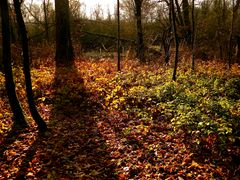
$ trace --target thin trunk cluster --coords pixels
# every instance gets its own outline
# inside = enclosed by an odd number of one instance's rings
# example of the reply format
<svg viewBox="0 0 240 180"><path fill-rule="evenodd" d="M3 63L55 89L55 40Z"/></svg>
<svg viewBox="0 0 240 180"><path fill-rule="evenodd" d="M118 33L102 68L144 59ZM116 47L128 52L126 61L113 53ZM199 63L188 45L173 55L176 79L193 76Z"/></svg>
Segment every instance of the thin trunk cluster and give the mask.
<svg viewBox="0 0 240 180"><path fill-rule="evenodd" d="M11 50L10 41L11 43L10 36L10 27L9 22L10 24L9 16L9 12L8 1L6 0L1 0L0 3L1 10L2 24L2 35L3 53L3 62L5 78L5 85L9 101L10 106L13 113L13 117L14 123L17 127L23 128L28 126L24 116L23 111L17 97L15 88L16 89L14 81L12 69L11 64Z"/></svg>
<svg viewBox="0 0 240 180"><path fill-rule="evenodd" d="M3 51L3 61L5 76L5 84L8 97L11 108L13 113L13 117L14 123L18 128L23 128L28 126L22 109L17 97L15 87L12 69L11 64L11 57L10 34L8 0L1 0L0 3L1 8L2 26ZM19 33L21 37L22 48L23 52L23 62L26 87L27 96L29 107L31 113L33 118L36 122L40 131L43 132L47 130L46 124L43 120L39 114L35 105L32 88L31 76L30 71L29 55L28 42L27 33L25 25L21 11L21 5L19 0L13 0L14 6L18 27Z"/></svg>
<svg viewBox="0 0 240 180"><path fill-rule="evenodd" d="M23 54L23 67L24 71L25 81L27 96L29 107L31 113L33 118L37 124L39 129L39 130L43 132L47 130L47 128L46 124L39 114L35 104L33 94L31 77L30 68L30 62L29 53L28 40L26 27L25 25L21 11L21 5L19 1L20 0L13 0L14 4L15 12L17 20L18 27L19 29L19 33L21 37L21 41Z"/></svg>

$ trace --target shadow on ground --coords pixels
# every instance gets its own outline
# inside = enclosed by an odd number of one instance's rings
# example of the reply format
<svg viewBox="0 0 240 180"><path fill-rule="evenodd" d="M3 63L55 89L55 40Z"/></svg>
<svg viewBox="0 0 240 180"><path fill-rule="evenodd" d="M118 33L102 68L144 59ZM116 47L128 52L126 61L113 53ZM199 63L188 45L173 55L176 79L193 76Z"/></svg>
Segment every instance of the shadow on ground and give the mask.
<svg viewBox="0 0 240 180"><path fill-rule="evenodd" d="M96 122L96 112L101 110L100 106L90 100L91 95L85 90L83 80L80 76L76 68L74 66L70 68L66 68L60 67L56 69L54 82L53 86L55 91L53 99L51 100L54 105L52 110L49 125L48 123L49 132L44 135L39 135L32 146L29 148L18 172L17 178L26 178L31 177L57 179L63 178L70 179L76 178L83 179L116 179L114 172L114 165L112 165L110 161L111 159L107 151L107 147L104 140L99 131Z"/></svg>

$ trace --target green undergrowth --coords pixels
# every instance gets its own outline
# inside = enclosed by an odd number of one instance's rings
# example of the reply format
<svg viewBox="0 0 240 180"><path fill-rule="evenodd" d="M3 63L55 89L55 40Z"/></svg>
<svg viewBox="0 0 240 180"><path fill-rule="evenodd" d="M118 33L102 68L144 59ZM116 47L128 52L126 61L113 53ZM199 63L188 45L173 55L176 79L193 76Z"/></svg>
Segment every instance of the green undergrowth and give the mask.
<svg viewBox="0 0 240 180"><path fill-rule="evenodd" d="M240 80L239 71L237 67L231 71L221 69L217 71L218 68L212 65L203 65L195 73L185 68L180 68L178 74L178 80L175 82L171 80L172 70L170 69L166 70L162 68L154 71L134 71L116 74L111 80L107 81L105 85L97 89L102 104L108 111L117 110L126 114L130 114L139 119L152 122L161 121L166 121L171 124L175 132L183 132L192 136L197 146L209 137L213 137L211 145L217 145L223 148L226 143L234 143L238 140L240 133Z"/></svg>

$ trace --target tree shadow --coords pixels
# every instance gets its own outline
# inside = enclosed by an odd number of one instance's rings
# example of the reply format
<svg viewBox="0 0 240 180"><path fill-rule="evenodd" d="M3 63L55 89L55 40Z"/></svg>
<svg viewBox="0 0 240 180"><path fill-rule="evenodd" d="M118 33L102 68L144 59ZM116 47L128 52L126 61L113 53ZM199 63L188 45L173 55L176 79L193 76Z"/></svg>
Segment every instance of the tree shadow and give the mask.
<svg viewBox="0 0 240 180"><path fill-rule="evenodd" d="M50 120L48 124L49 132L38 136L35 141L26 153L25 158L22 163L17 175L17 178L27 178L32 176L38 178L59 179L63 178L70 179L74 178L85 179L117 179L114 173L114 166L111 162L110 156L107 150L104 137L100 133L96 121L98 117L96 113L101 111L101 106L91 100L91 95L84 87L84 83L76 67L72 66L73 67L57 67L55 73L55 77L53 85L54 91L54 95L50 101L53 103Z"/></svg>
<svg viewBox="0 0 240 180"><path fill-rule="evenodd" d="M19 139L19 135L25 132L27 130L25 129L19 129L19 127L14 124L13 125L11 129L6 136L4 136L0 142L1 146L0 147L0 161L3 161L5 157L4 158L4 153L8 148L9 146Z"/></svg>

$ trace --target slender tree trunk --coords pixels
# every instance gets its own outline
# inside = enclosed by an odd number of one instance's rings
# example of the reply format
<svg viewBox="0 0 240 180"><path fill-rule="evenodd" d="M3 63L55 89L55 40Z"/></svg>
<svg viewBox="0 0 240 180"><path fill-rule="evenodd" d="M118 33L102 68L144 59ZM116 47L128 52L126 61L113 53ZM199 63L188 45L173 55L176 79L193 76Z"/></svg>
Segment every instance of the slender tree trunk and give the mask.
<svg viewBox="0 0 240 180"><path fill-rule="evenodd" d="M179 44L177 32L176 21L176 16L175 11L174 4L173 0L170 0L172 15L172 21L174 34L175 42L175 46L176 46L175 50L175 54L174 67L173 76L172 78L175 82L176 80L177 69L178 61L179 45Z"/></svg>
<svg viewBox="0 0 240 180"><path fill-rule="evenodd" d="M186 28L185 33L185 37L186 41L190 48L191 40L191 35L192 37L191 32L190 22L189 9L189 5L188 0L183 0L182 3L183 12L184 22Z"/></svg>
<svg viewBox="0 0 240 180"><path fill-rule="evenodd" d="M137 57L141 62L145 62L145 54L143 38L142 21L142 0L134 0L135 4L135 14L137 30Z"/></svg>
<svg viewBox="0 0 240 180"><path fill-rule="evenodd" d="M234 25L236 21L236 19L237 11L240 5L240 0L237 0L236 5L234 5L234 0L232 0L232 15L231 28L229 37L229 41L228 56L228 68L230 68L232 63L232 51L233 45L232 41L234 32Z"/></svg>
<svg viewBox="0 0 240 180"><path fill-rule="evenodd" d="M195 8L195 6L194 2L195 4L194 0L192 0L192 39L191 41L192 45L191 43L192 47L192 70L195 70L195 54L194 50L195 51L194 47L195 43L195 20L194 16L195 10L194 12Z"/></svg>
<svg viewBox="0 0 240 180"><path fill-rule="evenodd" d="M11 56L10 37L9 17L9 13L8 4L7 0L1 0L0 3L2 22L2 34L3 54L3 61L5 77L5 84L8 97L11 109L13 113L13 117L14 123L17 127L22 128L28 127L27 123L24 116L23 111L18 100L15 89L15 86L11 64Z"/></svg>
<svg viewBox="0 0 240 180"><path fill-rule="evenodd" d="M237 57L236 56L237 60L236 62L240 65L240 36L237 36L237 53L236 55Z"/></svg>
<svg viewBox="0 0 240 180"><path fill-rule="evenodd" d="M44 23L45 29L45 37L47 41L48 43L49 41L49 31L48 16L48 8L49 2L48 0L46 5L46 0L43 0L43 5L44 13L44 17L45 25Z"/></svg>
<svg viewBox="0 0 240 180"><path fill-rule="evenodd" d="M120 71L121 71L120 62L121 58L120 47L120 5L119 0L117 0L117 14L118 20L117 18L118 22L118 31L117 36L118 34L117 42L118 56L117 70Z"/></svg>
<svg viewBox="0 0 240 180"><path fill-rule="evenodd" d="M228 66L229 70L231 68L232 58L232 40L234 25L234 18L235 20L234 13L234 0L232 0L232 14L231 27L229 37L228 53Z"/></svg>
<svg viewBox="0 0 240 180"><path fill-rule="evenodd" d="M39 114L35 104L33 95L32 86L30 69L29 56L29 51L28 42L27 33L24 21L22 15L21 11L20 4L19 0L13 0L18 26L20 32L21 38L22 47L23 53L23 62L25 79L27 96L29 107L31 113L33 118L37 124L40 131L43 132L47 130L47 128L46 124Z"/></svg>
<svg viewBox="0 0 240 180"><path fill-rule="evenodd" d="M74 55L72 43L71 39L70 28L70 23L69 8L69 4L68 0L55 0L55 4L56 24L56 64L59 65L72 65L72 64L74 60Z"/></svg>
<svg viewBox="0 0 240 180"><path fill-rule="evenodd" d="M224 51L225 48L223 47L226 47L226 41L224 37L221 35L224 33L224 29L226 29L225 27L227 15L226 17L226 2L227 1L223 0L221 10L222 8L221 14L219 14L218 18L217 22L218 20L218 27L219 27L217 31L217 34L219 46L219 51L220 59L225 59L226 57L226 51Z"/></svg>

